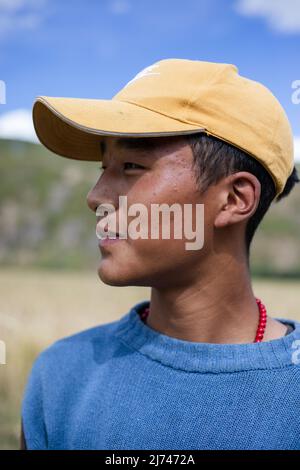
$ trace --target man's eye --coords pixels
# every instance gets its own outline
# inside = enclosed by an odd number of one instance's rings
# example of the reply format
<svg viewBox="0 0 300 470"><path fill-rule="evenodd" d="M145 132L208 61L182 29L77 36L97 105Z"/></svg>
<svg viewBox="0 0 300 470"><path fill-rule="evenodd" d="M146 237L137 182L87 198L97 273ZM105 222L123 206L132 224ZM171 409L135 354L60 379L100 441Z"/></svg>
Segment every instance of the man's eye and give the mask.
<svg viewBox="0 0 300 470"><path fill-rule="evenodd" d="M144 167L135 163L131 162L126 162L124 163L124 167L125 171L127 169L143 169Z"/></svg>
<svg viewBox="0 0 300 470"><path fill-rule="evenodd" d="M124 164L124 168L125 170L129 170L134 169L132 170L139 169L144 169L144 167L135 163L131 162L125 162ZM102 172L106 169L106 166L102 165L98 167L101 173Z"/></svg>

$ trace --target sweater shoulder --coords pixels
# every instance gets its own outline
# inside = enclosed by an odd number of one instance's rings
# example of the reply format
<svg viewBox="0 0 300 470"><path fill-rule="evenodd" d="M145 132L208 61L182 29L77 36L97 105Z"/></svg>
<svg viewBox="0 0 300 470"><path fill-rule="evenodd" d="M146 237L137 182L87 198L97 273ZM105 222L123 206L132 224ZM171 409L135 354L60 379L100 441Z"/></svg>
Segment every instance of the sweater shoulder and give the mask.
<svg viewBox="0 0 300 470"><path fill-rule="evenodd" d="M95 359L95 355L108 355L115 349L118 339L114 334L123 318L123 317L116 320L92 327L67 336L57 340L41 351L34 362L40 365L43 370L54 367L63 366L67 365L69 370L74 366L79 367L81 363L87 365L89 360Z"/></svg>

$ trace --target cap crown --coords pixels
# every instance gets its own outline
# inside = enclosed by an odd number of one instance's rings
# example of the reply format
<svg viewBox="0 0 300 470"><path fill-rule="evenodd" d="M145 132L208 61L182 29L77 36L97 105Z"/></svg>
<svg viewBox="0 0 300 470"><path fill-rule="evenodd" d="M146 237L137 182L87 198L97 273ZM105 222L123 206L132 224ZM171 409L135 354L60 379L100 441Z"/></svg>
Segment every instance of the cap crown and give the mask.
<svg viewBox="0 0 300 470"><path fill-rule="evenodd" d="M292 129L284 109L269 89L260 83L239 75L237 67L233 64L219 63L182 59L163 59L147 67L140 72L131 80L114 96L113 100L122 101L140 106L183 122L205 128L207 133L219 138L247 152L261 163L271 175L276 186L277 196L283 189L287 179L294 167L294 154Z"/></svg>

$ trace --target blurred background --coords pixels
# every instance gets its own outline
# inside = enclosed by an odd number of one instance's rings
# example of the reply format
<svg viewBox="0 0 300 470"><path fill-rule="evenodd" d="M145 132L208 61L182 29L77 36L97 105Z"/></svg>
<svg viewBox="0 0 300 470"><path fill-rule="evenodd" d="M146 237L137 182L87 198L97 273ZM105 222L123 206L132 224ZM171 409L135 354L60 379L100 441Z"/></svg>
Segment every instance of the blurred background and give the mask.
<svg viewBox="0 0 300 470"><path fill-rule="evenodd" d="M33 361L40 351L57 339L89 327L120 318L134 303L150 297L150 289L133 287L113 287L103 284L96 273L100 256L95 233L95 216L86 205L86 195L98 177L98 163L77 162L52 154L38 143L32 124L31 109L37 95L109 99L143 68L162 58L182 58L230 63L238 66L240 74L261 82L270 88L286 110L295 135L295 160L300 174L300 71L299 67L300 25L300 2L296 0L169 0L64 0L0 0L0 339L6 343L6 364L0 365L0 449L13 449L19 446L21 400L25 384ZM271 316L300 319L300 188L296 187L286 199L274 204L260 226L253 241L251 267L255 294L262 298Z"/></svg>

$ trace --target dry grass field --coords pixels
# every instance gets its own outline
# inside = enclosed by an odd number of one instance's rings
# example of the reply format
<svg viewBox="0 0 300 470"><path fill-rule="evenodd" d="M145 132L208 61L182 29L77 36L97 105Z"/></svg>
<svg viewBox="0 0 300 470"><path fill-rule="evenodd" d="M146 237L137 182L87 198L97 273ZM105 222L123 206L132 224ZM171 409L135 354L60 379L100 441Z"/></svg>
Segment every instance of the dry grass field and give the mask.
<svg viewBox="0 0 300 470"><path fill-rule="evenodd" d="M52 271L8 268L0 270L0 339L6 343L6 364L0 366L0 449L16 449L19 445L20 417L20 408L23 391L32 362L39 352L56 340L63 337L93 326L118 319L135 303L150 297L150 288L125 287L119 288L105 285L99 279L96 272ZM253 280L254 293L263 299L269 314L274 317L285 317L300 320L300 280L291 281L275 280L277 281Z"/></svg>

